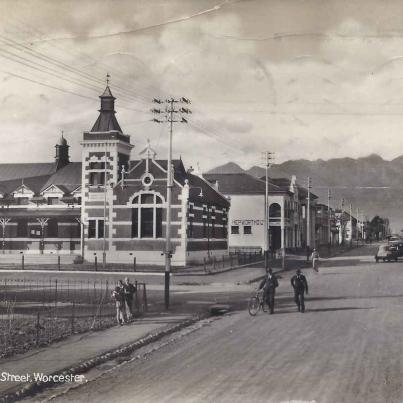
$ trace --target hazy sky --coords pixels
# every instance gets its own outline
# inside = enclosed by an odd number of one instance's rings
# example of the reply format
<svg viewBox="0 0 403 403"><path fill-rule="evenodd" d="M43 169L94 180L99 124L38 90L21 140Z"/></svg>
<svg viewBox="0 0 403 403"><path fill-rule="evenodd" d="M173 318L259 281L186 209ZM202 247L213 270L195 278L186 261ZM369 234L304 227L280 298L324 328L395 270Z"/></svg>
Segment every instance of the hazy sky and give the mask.
<svg viewBox="0 0 403 403"><path fill-rule="evenodd" d="M2 139L0 153L0 162L48 161L54 157L53 147L63 130L70 144L73 160L80 160L82 132L90 129L96 119L99 106L98 95L103 91L106 72L111 74L111 90L117 98L117 117L123 130L130 135L135 146L134 158L150 139L160 158L166 158L168 127L150 122L152 97L185 96L192 99L190 125L175 126L174 154L181 155L186 165L200 164L202 171L231 160L247 167L259 163L264 150L275 151L277 162L301 158L313 159L349 156L356 157L377 153L388 160L403 154L403 1L283 0L166 0L90 1L0 0L0 124Z"/></svg>

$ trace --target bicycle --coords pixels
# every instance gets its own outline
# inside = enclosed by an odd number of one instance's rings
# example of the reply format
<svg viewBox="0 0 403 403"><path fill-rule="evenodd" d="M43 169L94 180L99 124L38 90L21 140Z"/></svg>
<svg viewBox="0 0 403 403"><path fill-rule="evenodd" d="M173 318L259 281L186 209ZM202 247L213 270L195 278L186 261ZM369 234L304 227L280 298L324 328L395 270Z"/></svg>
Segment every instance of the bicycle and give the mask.
<svg viewBox="0 0 403 403"><path fill-rule="evenodd" d="M250 315L252 316L256 316L260 309L262 309L264 313L268 311L268 306L265 300L264 299L264 291L262 290L257 290L255 295L251 297L248 303L248 310Z"/></svg>

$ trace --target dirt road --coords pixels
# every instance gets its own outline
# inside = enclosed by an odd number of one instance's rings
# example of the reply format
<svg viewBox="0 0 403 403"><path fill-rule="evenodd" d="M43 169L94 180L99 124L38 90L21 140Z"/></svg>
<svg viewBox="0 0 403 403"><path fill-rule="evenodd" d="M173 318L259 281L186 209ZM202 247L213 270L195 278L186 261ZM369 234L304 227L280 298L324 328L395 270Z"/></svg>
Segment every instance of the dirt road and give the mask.
<svg viewBox="0 0 403 403"><path fill-rule="evenodd" d="M114 402L165 403L284 402L403 402L403 263L374 263L369 250L361 251L357 257L354 250L347 255L323 263L320 274L306 272L311 291L306 301L307 310L304 314L296 312L289 284L289 273L281 279L278 296L278 308L274 315L260 314L253 318L244 311L235 313L215 321L148 354L143 355L54 400L58 402Z"/></svg>

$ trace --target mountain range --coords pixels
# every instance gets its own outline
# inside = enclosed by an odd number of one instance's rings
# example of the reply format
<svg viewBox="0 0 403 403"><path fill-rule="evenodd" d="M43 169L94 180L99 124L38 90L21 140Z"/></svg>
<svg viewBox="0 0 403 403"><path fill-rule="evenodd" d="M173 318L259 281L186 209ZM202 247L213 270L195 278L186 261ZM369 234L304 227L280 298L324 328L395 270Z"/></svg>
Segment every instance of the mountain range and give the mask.
<svg viewBox="0 0 403 403"><path fill-rule="evenodd" d="M321 203L327 204L328 189L331 189L331 207L340 208L342 198L346 199L344 207L348 212L350 203L353 207L353 215L356 216L356 207L370 220L376 215L389 218L393 230L399 233L403 226L403 155L389 161L376 154L372 154L366 157L354 159L350 158L341 158L325 160L320 159L312 161L302 159L286 161L280 164L273 164L269 170L269 177L276 178L291 178L292 175L296 175L298 183L302 186L306 186L308 177L312 177L312 192L318 196ZM232 173L245 172L256 177L264 177L265 169L255 165L246 171L234 162L230 162L210 170L209 173Z"/></svg>

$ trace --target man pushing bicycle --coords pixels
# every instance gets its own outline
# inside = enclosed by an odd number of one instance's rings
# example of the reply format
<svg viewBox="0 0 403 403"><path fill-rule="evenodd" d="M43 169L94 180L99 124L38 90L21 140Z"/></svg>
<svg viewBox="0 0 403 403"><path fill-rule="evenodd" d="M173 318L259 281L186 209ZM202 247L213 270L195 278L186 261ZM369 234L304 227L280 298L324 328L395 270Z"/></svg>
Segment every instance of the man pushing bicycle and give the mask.
<svg viewBox="0 0 403 403"><path fill-rule="evenodd" d="M269 306L269 310L270 314L274 314L275 289L279 286L277 278L272 272L272 269L270 268L269 267L267 275L261 282L259 286L259 290L263 289L264 295L264 300L267 304Z"/></svg>

